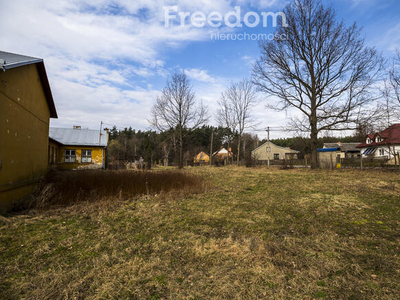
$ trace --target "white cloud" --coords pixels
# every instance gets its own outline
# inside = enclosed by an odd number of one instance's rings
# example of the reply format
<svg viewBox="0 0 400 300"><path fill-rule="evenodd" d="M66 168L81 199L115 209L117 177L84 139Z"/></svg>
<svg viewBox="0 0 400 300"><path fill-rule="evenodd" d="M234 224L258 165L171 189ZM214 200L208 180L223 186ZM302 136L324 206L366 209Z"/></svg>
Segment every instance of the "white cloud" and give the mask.
<svg viewBox="0 0 400 300"><path fill-rule="evenodd" d="M247 55L245 55L241 57L241 60L243 60L247 66L251 67L251 69L253 65L255 61L256 60L252 57Z"/></svg>
<svg viewBox="0 0 400 300"><path fill-rule="evenodd" d="M379 37L379 41L378 43L383 46L388 50L394 53L397 49L400 49L400 38L399 34L400 28L400 22L396 24L392 24L384 34Z"/></svg>
<svg viewBox="0 0 400 300"><path fill-rule="evenodd" d="M129 90L124 90L111 85L105 84L93 87L76 82L69 81L61 78L55 78L52 85L55 98L64 98L62 102L57 103L57 107L59 114L59 119L51 121L52 126L65 127L69 127L73 124L87 127L96 128L100 121L119 126L129 126L134 125L136 129L148 129L148 123L146 117L150 115L151 105L159 92L149 87L145 89L140 87L134 87Z"/></svg>
<svg viewBox="0 0 400 300"><path fill-rule="evenodd" d="M155 77L165 77L169 72L166 62L165 51L169 48L177 48L189 42L210 40L210 35L215 29L209 27L201 28L173 26L169 28L164 27L164 5L178 5L181 11L194 11L199 10L205 13L217 11L223 14L232 10L234 5L247 5L245 1L203 0L199 1L187 0L150 1L146 0L83 0L67 0L51 1L29 0L16 0L3 2L1 9L5 12L0 19L1 32L0 37L1 50L44 58L58 113L60 118L51 122L52 126L69 127L75 124L96 129L102 121L120 126L131 126L142 130L148 128L147 118L150 114L151 107L159 90L149 83L149 79ZM214 116L218 99L230 79L213 76L209 71L200 67L184 68L186 73L196 84L197 99L202 99L210 109L210 115ZM277 1L252 1L252 5L270 7ZM251 57L243 56L242 60L251 61ZM221 27L221 33L228 29Z"/></svg>
<svg viewBox="0 0 400 300"><path fill-rule="evenodd" d="M198 81L203 82L212 83L216 82L216 78L215 78L210 75L209 75L208 71L205 70L192 68L193 69L185 69L184 71L187 76L192 79Z"/></svg>
<svg viewBox="0 0 400 300"><path fill-rule="evenodd" d="M2 3L2 11L8 12L0 18L0 27L2 31L0 37L1 50L44 58L60 119L52 121L53 125L69 126L78 123L92 127L97 126L100 120L133 126L144 129L148 126L146 118L150 113L150 108L158 91L141 80L155 76L167 76L163 53L166 47L176 47L184 43L209 39L210 28L195 28L190 26L165 28L163 5L168 5L167 1L130 1L126 0L64 1L15 0ZM178 3L181 10L225 11L230 7L226 1L195 1L183 0ZM212 82L213 78L204 70L190 69L189 74L196 80Z"/></svg>

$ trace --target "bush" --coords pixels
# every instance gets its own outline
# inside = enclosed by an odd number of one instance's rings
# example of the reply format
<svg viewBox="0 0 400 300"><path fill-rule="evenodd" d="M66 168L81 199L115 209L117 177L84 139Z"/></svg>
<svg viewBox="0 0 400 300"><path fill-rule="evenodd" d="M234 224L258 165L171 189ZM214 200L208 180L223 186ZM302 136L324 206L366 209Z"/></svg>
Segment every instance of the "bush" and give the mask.
<svg viewBox="0 0 400 300"><path fill-rule="evenodd" d="M100 199L128 199L140 195L151 195L176 191L183 191L193 193L199 193L204 191L204 184L202 178L179 171L143 172L121 171L87 170L80 170L78 171L55 171L49 172L40 187L36 195L35 200L31 203L29 208L46 208L55 205L68 205L75 204L79 202L94 202Z"/></svg>
<svg viewBox="0 0 400 300"><path fill-rule="evenodd" d="M257 160L253 155L252 157L251 153L246 153L245 158L245 166L248 167L255 167L257 164Z"/></svg>

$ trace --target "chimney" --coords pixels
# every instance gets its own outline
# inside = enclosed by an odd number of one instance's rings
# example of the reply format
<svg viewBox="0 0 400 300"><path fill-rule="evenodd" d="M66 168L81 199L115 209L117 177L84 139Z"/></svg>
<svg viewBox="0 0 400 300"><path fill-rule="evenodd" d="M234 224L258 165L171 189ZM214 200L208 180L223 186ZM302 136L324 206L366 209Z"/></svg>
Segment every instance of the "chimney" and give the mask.
<svg viewBox="0 0 400 300"><path fill-rule="evenodd" d="M109 131L111 131L107 128L104 128L104 131L106 131L107 137L106 141L107 139L107 143L108 143L109 139Z"/></svg>

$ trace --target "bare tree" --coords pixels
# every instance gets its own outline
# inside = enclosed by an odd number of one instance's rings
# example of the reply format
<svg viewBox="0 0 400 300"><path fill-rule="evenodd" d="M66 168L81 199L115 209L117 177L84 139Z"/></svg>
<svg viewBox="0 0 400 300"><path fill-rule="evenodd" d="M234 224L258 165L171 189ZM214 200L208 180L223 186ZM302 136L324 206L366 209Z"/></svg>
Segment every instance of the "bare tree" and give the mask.
<svg viewBox="0 0 400 300"><path fill-rule="evenodd" d="M255 121L251 114L251 110L257 102L256 93L257 93L254 84L249 79L244 79L238 82L232 82L228 87L226 91L221 94L221 98L219 102L219 109L217 112L217 118L219 125L228 127L233 132L237 131L238 135L237 162L239 165L240 157L241 138L245 129L253 125Z"/></svg>
<svg viewBox="0 0 400 300"><path fill-rule="evenodd" d="M373 123L369 122L362 122L358 124L356 129L354 135L358 140L360 142L364 140L368 134L371 134L377 131L377 125Z"/></svg>
<svg viewBox="0 0 400 300"><path fill-rule="evenodd" d="M227 129L226 135L228 142L228 151L227 158L229 163L229 153L231 146L231 144L235 131L237 125L234 113L234 109L232 103L228 97L225 96L226 92L225 92L221 94L221 98L218 102L219 107L217 111L216 119L218 123L218 125L222 127Z"/></svg>
<svg viewBox="0 0 400 300"><path fill-rule="evenodd" d="M152 116L150 122L154 127L163 132L169 130L176 133L178 139L179 149L179 168L183 168L183 138L185 129L193 129L203 124L208 120L206 107L201 103L196 106L195 95L192 89L192 85L184 72L175 71L167 81L166 86L162 91L161 95L158 96L151 112Z"/></svg>
<svg viewBox="0 0 400 300"><path fill-rule="evenodd" d="M169 162L169 154L171 149L170 147L170 143L167 141L162 141L160 144L162 150L163 158L163 164L164 166L168 166Z"/></svg>
<svg viewBox="0 0 400 300"><path fill-rule="evenodd" d="M391 84L391 79L389 78L383 82L383 87L380 89L382 96L377 108L377 112L376 116L380 121L379 126L383 129L388 127L392 124L394 119L395 119L398 112L398 108L394 101L396 97L394 96L395 92L394 88Z"/></svg>
<svg viewBox="0 0 400 300"><path fill-rule="evenodd" d="M388 90L387 89L388 96L390 99L397 100L397 102L396 111L399 112L400 98L400 50L396 50L396 55L393 60L393 63L389 71Z"/></svg>
<svg viewBox="0 0 400 300"><path fill-rule="evenodd" d="M372 96L371 88L382 68L383 60L381 56L375 49L365 46L359 28L354 24L348 28L343 22L336 22L335 11L331 8L325 8L318 0L295 0L284 9L289 25L277 29L277 38L271 41L260 42L261 56L254 66L253 71L254 81L260 90L268 95L277 97L280 101L274 109L285 110L293 107L300 112L301 117L291 119L298 129L310 133L312 158L312 168L318 168L317 151L317 141L319 132L329 130L339 130L352 129L366 117L372 101L377 100Z"/></svg>
<svg viewBox="0 0 400 300"><path fill-rule="evenodd" d="M392 139L392 124L391 120L400 117L400 50L397 50L394 58L393 63L389 71L389 76L385 83L383 94L385 101L383 107L387 109L385 111L387 119L387 125L389 129L389 138ZM395 170L398 163L399 163L399 171L400 169L400 153L395 151L397 150L394 144L392 149L388 144L389 153L389 157L393 155L395 163Z"/></svg>

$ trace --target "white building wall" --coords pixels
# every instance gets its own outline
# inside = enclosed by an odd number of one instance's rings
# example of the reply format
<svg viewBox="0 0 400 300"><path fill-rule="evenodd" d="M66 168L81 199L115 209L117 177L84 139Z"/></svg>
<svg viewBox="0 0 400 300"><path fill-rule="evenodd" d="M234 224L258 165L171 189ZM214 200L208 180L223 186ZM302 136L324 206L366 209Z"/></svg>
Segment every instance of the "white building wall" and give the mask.
<svg viewBox="0 0 400 300"><path fill-rule="evenodd" d="M395 153L400 153L400 145L390 146L390 150L389 151L389 146L385 146L387 145L383 146L376 147L376 151L372 154L374 155L365 155L363 154L369 147L360 148L360 151L364 159L365 158L371 158L371 157L375 158L379 158L388 157L386 158L391 159L395 156L392 155ZM383 151L383 153L380 152L380 149L384 150Z"/></svg>

